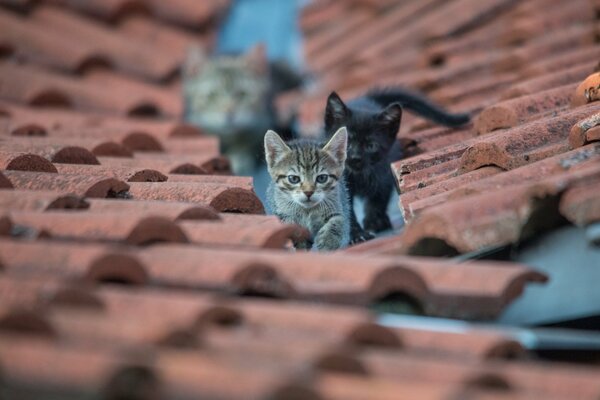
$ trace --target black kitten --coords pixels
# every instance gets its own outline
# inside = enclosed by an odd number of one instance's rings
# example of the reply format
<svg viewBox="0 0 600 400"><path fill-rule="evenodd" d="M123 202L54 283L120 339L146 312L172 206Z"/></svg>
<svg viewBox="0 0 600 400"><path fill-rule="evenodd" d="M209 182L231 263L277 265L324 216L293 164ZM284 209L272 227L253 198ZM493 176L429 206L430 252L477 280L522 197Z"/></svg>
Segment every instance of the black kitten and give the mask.
<svg viewBox="0 0 600 400"><path fill-rule="evenodd" d="M396 139L400 124L403 106L421 115L438 123L449 126L457 126L467 123L470 119L467 114L449 114L438 106L430 102L421 95L400 88L381 90L374 90L345 104L335 92L331 93L328 99L325 115L325 134L328 139L342 126L346 126L348 133L348 145L346 163L346 179L350 195L351 239L353 243L364 241L373 238L373 233L391 229L391 223L386 211L394 184L394 178L389 164L401 158L401 149ZM365 217L363 222L364 230L358 222L352 204L355 195L365 199Z"/></svg>

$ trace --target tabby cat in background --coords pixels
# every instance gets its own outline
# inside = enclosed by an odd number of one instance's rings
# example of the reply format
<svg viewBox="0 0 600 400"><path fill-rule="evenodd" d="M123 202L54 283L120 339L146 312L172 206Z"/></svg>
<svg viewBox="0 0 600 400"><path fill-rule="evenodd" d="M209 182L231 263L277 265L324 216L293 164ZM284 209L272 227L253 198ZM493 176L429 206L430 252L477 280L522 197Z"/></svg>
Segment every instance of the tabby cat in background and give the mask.
<svg viewBox="0 0 600 400"><path fill-rule="evenodd" d="M198 47L191 48L183 68L183 82L184 116L185 121L219 137L221 145L221 151L230 159L234 173L247 175L252 173L258 164L263 159L262 146L263 133L268 129L279 127L273 105L274 97L278 92L296 87L301 84L301 77L284 63L278 62L270 63L267 59L264 46L257 45L245 54L208 56ZM285 128L286 138L291 138L290 130Z"/></svg>
<svg viewBox="0 0 600 400"><path fill-rule="evenodd" d="M350 241L349 200L344 180L344 173L347 143L347 129L341 126L325 145L313 139L302 139L291 141L286 144L275 131L268 131L263 139L268 170L272 180L267 190L267 207L284 222L298 224L308 229L312 235L310 241L294 244L297 249L334 250L346 246Z"/></svg>
<svg viewBox="0 0 600 400"><path fill-rule="evenodd" d="M328 98L325 113L325 138L331 137L342 125L348 129L348 146L346 162L346 180L350 197L351 241L355 243L373 238L373 233L393 228L386 210L395 184L390 164L401 158L401 149L396 138L400 125L403 107L442 125L453 127L469 123L470 117L466 114L453 114L449 113L420 94L403 88L389 88L381 90L373 90L362 96L344 103L336 93L332 92ZM365 216L362 228L357 219L353 207L353 197L365 198Z"/></svg>

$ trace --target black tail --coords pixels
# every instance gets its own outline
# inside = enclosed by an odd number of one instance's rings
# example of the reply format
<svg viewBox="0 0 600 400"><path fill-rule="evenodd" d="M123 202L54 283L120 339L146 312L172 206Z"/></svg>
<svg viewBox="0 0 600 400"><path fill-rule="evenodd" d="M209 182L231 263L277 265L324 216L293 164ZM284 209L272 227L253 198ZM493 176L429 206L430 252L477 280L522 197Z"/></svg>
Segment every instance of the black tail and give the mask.
<svg viewBox="0 0 600 400"><path fill-rule="evenodd" d="M437 123L451 127L455 127L463 125L469 122L470 118L469 114L463 113L453 114L446 111L441 106L437 105L429 100L422 94L402 88L394 87L395 88L378 89L374 89L368 92L366 96L381 105L386 106L393 103L399 103L405 108L411 110L420 115Z"/></svg>

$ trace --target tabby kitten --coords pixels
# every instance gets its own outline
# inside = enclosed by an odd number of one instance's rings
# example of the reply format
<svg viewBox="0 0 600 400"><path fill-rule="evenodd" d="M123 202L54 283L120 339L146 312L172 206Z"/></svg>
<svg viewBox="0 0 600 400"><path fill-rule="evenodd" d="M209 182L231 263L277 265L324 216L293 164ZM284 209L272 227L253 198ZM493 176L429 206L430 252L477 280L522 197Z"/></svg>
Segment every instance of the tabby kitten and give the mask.
<svg viewBox="0 0 600 400"><path fill-rule="evenodd" d="M348 245L350 237L349 210L349 201L343 177L347 143L347 129L341 126L325 145L314 140L303 139L285 143L275 131L268 131L263 139L268 170L272 180L267 190L267 204L271 211L283 221L300 225L308 229L312 235L310 241L302 243L295 243L295 248L323 250L334 250Z"/></svg>
<svg viewBox="0 0 600 400"><path fill-rule="evenodd" d="M383 90L374 90L345 104L335 92L330 93L325 112L325 137L331 137L340 127L345 126L348 131L348 146L346 162L346 180L350 197L351 243L373 239L373 233L391 229L391 223L386 210L395 182L390 165L401 158L401 150L396 138L402 115L402 106L438 123L448 126L457 126L470 122L468 114L450 114L418 93L399 88L391 88ZM365 216L362 228L357 220L353 207L354 196L365 198Z"/></svg>
<svg viewBox="0 0 600 400"><path fill-rule="evenodd" d="M235 174L251 174L262 158L262 137L266 130L278 124L274 109L273 101L275 93L299 86L303 78L283 62L268 62L264 46L257 45L245 54L237 55L219 55L208 58L200 48L191 48L183 68L184 119L191 124L199 126L206 131L219 137L221 145L221 151L229 157Z"/></svg>

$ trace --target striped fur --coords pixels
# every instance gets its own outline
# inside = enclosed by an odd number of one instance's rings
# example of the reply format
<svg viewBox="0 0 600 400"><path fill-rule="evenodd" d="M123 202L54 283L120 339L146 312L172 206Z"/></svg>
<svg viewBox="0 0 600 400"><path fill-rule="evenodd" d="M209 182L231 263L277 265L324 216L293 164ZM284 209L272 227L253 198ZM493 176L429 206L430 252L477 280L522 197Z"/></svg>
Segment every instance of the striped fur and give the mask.
<svg viewBox="0 0 600 400"><path fill-rule="evenodd" d="M350 240L349 201L343 176L346 155L347 135L345 128L340 128L327 144L305 139L291 142L287 144L272 130L265 135L265 152L268 169L272 179L267 192L267 198L269 210L285 222L298 224L307 228L311 233L311 243L295 243L297 248L313 248L317 250L333 250L346 246Z"/></svg>

